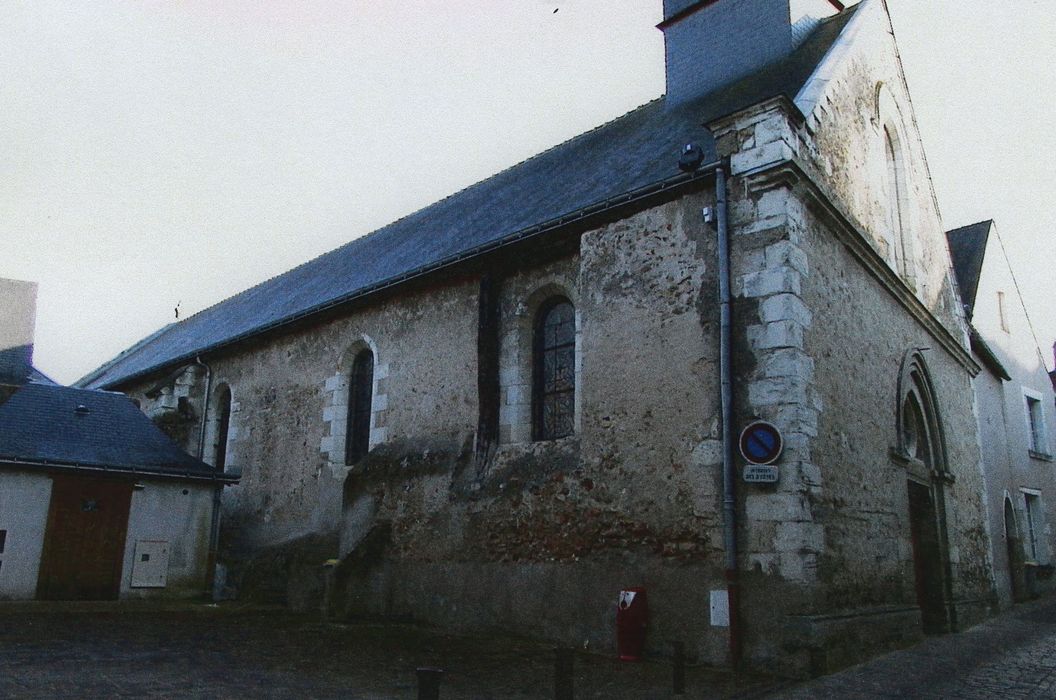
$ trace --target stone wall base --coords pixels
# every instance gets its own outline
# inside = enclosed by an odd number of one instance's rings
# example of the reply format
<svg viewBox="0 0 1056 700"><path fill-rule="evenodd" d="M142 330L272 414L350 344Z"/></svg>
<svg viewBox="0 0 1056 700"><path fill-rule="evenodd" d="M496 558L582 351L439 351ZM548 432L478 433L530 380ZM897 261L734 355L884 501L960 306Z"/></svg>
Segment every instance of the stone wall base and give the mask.
<svg viewBox="0 0 1056 700"><path fill-rule="evenodd" d="M650 656L670 657L673 642L681 640L690 656L706 665L725 665L727 628L710 626L710 588L718 588L717 572L700 566L628 566L618 562L437 562L403 561L386 558L361 567L346 559L336 570L327 612L332 619L367 618L413 619L458 632L514 634L548 640L558 644L605 653L616 651L616 610L620 590L637 586L646 587L650 616L645 649Z"/></svg>
<svg viewBox="0 0 1056 700"><path fill-rule="evenodd" d="M792 655L790 666L781 670L802 675L818 676L855 664L885 652L911 645L923 638L920 609L916 606L893 605L862 608L844 613L789 617L789 637L798 648Z"/></svg>

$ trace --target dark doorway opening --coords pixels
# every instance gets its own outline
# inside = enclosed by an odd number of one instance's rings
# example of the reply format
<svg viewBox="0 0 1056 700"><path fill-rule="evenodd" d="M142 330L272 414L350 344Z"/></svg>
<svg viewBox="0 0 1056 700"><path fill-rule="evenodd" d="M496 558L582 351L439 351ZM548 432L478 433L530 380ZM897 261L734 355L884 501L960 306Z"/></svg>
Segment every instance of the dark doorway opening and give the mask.
<svg viewBox="0 0 1056 700"><path fill-rule="evenodd" d="M945 600L945 583L941 541L933 492L931 486L908 480L909 510L917 602L921 610L923 631L927 634L945 633L949 628Z"/></svg>
<svg viewBox="0 0 1056 700"><path fill-rule="evenodd" d="M1024 553L1015 518L1014 509L1010 500L1006 498L1004 504L1004 528L1006 543L1008 569L1007 573L1013 602L1020 602L1026 599L1023 582L1021 578L1023 569Z"/></svg>

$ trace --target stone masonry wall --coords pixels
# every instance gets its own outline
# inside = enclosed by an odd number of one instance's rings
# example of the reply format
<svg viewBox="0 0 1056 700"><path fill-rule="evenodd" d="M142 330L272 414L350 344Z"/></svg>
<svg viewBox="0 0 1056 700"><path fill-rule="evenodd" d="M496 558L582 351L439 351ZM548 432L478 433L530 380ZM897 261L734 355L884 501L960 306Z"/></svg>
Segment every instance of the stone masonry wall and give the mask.
<svg viewBox="0 0 1056 700"><path fill-rule="evenodd" d="M715 250L698 212L711 198L692 195L582 235L579 255L512 274L501 280L501 443L492 461L479 473L466 453L439 453L408 461L399 444L383 445L353 470L346 485L346 519L342 535L341 608L348 612L410 615L461 628L512 627L524 633L606 648L613 644L615 600L619 589L640 584L648 588L652 613L650 637L658 647L671 638L685 639L707 658L721 663L725 655L725 629L707 626L708 590L722 585L718 431L714 287L703 282ZM555 441L531 443L529 422L531 322L540 304L559 293L575 303L577 319L577 434ZM382 556L367 555L379 532L384 540ZM390 405L399 399L390 388Z"/></svg>
<svg viewBox="0 0 1056 700"><path fill-rule="evenodd" d="M284 545L286 554L265 560L273 569L299 562L305 572L329 556L341 556L334 608L350 614L405 615L462 628L502 627L578 644L612 646L614 604L620 589L639 584L649 588L654 645L679 637L716 664L725 661L726 630L708 625L709 590L723 588L717 366L717 305L712 267L714 240L699 211L715 203L711 193L687 196L581 235L580 254L512 272L500 279L500 441L496 452L483 468L476 464L478 280L455 281L351 312L348 316L208 359L214 387L230 385L233 409L228 462L242 472L241 484L225 489L222 531L229 558ZM577 318L577 432L571 437L549 442L530 442L531 323L539 304L557 292L574 301ZM350 348L362 342L376 351L376 369L370 455L349 469L335 458L347 392L341 369ZM192 388L202 395L205 370L197 370ZM325 537L340 531L340 544L325 545ZM310 605L310 595L286 593ZM131 394L142 399L143 385Z"/></svg>
<svg viewBox="0 0 1056 700"><path fill-rule="evenodd" d="M347 470L341 458L332 458L334 418L344 407L334 405L335 379L349 348L369 339L375 350L377 396L397 396L400 400L388 402L381 419L391 442L403 445L411 455L436 448L457 451L472 438L476 423L475 384L467 379L475 374L476 324L475 284L464 283L435 288L308 329L305 333L270 338L235 354L209 359L213 388L226 383L232 391L231 435L228 446L228 466L242 471L242 483L225 489L223 514L225 539L253 549L311 534L336 533L341 516L342 487ZM204 371L198 370L197 397L204 391ZM129 391L134 398L142 398L141 388Z"/></svg>
<svg viewBox="0 0 1056 700"><path fill-rule="evenodd" d="M883 29L886 17L865 17L858 28L854 54L822 77L827 84L813 95L820 106L803 122L780 97L712 125L721 153L730 157L732 268L735 304L736 420L767 419L787 437L779 484L773 487L739 484L743 594L747 643L753 660L820 672L906 642L919 628L910 546L906 474L889 457L896 438L896 388L901 360L909 348L926 347L946 433L953 483L945 487L953 595L962 624L970 624L986 611L990 591L975 427L963 320L957 312L945 243L893 46ZM897 83L901 109L910 228L915 256L896 276L874 269L885 255L886 159L873 142L881 139L863 104L877 106L877 83Z"/></svg>

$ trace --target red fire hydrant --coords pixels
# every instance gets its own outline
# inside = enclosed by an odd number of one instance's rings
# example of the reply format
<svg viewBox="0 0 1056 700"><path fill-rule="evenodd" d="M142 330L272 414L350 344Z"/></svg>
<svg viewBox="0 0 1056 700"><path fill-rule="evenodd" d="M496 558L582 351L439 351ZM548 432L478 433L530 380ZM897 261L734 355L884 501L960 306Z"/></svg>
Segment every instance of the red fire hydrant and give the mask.
<svg viewBox="0 0 1056 700"><path fill-rule="evenodd" d="M625 661L641 661L644 649L646 630L648 622L648 604L645 588L635 587L626 589L620 592L616 615L617 637L617 648L619 659Z"/></svg>

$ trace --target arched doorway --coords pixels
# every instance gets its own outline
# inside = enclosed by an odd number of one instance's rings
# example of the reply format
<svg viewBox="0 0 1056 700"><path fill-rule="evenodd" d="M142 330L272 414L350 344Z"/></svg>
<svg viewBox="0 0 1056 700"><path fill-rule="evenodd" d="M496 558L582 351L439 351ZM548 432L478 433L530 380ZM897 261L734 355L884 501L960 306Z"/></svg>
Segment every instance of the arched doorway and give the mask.
<svg viewBox="0 0 1056 700"><path fill-rule="evenodd" d="M906 470L908 523L911 542L916 599L920 608L923 631L928 634L943 633L955 628L956 622L952 599L951 576L945 512L945 486L953 480L947 467L945 444L939 413L927 367L919 350L912 350L904 359L899 381L898 430L898 456Z"/></svg>

